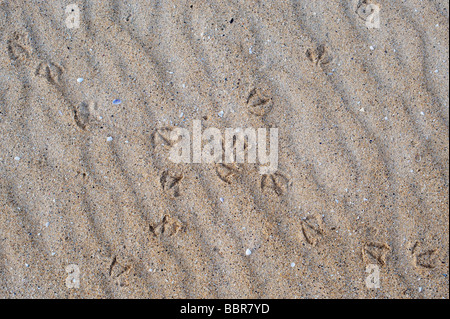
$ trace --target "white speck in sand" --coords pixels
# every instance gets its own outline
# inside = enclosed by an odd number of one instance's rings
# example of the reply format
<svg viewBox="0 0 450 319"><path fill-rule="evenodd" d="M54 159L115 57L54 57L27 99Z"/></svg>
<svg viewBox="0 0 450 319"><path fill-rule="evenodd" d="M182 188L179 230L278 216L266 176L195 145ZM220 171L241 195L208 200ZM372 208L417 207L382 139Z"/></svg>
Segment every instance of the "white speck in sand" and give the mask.
<svg viewBox="0 0 450 319"><path fill-rule="evenodd" d="M224 201L224 198L220 198L220 200L223 204Z"/></svg>
<svg viewBox="0 0 450 319"><path fill-rule="evenodd" d="M221 117L221 119L224 115L224 111L222 111L218 113L219 117Z"/></svg>
<svg viewBox="0 0 450 319"><path fill-rule="evenodd" d="M16 157L14 158L16 161L20 161L22 159L20 157Z"/></svg>
<svg viewBox="0 0 450 319"><path fill-rule="evenodd" d="M45 225L45 227L49 227L49 222L46 222Z"/></svg>
<svg viewBox="0 0 450 319"><path fill-rule="evenodd" d="M110 142L114 139L111 137L107 137L107 141Z"/></svg>
<svg viewBox="0 0 450 319"><path fill-rule="evenodd" d="M85 80L82 78L78 78L77 81L79 83L81 83Z"/></svg>
<svg viewBox="0 0 450 319"><path fill-rule="evenodd" d="M246 256L250 256L252 253L253 252L249 249L247 249L246 252Z"/></svg>
<svg viewBox="0 0 450 319"><path fill-rule="evenodd" d="M26 267L29 267L29 264L25 264Z"/></svg>
<svg viewBox="0 0 450 319"><path fill-rule="evenodd" d="M426 114L423 112L419 113L423 116Z"/></svg>
<svg viewBox="0 0 450 319"><path fill-rule="evenodd" d="M293 268L294 268L296 264L293 262L293 264L292 262L290 266Z"/></svg>
<svg viewBox="0 0 450 319"><path fill-rule="evenodd" d="M370 46L370 50L372 50L372 51L376 49L372 46Z"/></svg>
<svg viewBox="0 0 450 319"><path fill-rule="evenodd" d="M423 289L424 288L420 287L418 289L419 293L421 293Z"/></svg>

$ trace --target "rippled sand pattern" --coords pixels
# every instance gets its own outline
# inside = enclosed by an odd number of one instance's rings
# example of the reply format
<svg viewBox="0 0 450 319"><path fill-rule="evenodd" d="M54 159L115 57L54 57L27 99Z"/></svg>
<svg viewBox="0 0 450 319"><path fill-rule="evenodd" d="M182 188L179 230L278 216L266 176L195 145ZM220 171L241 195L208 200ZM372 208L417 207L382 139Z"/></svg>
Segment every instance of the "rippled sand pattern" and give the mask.
<svg viewBox="0 0 450 319"><path fill-rule="evenodd" d="M210 1L76 0L81 12L80 29L67 29L65 8L71 1L1 0L0 11L0 298L449 298L449 1L341 1ZM191 129L194 120L201 120L203 128L279 128L279 170L273 175L260 175L256 164L175 164L169 161L170 133L176 126ZM368 29L359 8L371 3L380 5L380 29ZM369 289L366 285L367 265L379 266L381 288ZM80 272L79 289L68 288L66 266L77 265Z"/></svg>

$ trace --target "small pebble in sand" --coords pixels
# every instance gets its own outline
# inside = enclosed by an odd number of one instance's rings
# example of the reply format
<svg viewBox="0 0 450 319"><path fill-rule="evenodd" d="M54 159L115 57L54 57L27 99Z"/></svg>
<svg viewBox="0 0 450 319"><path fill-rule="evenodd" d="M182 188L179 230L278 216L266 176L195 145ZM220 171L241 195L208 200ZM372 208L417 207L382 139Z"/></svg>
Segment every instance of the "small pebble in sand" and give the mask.
<svg viewBox="0 0 450 319"><path fill-rule="evenodd" d="M78 78L77 81L79 83L81 83L85 80L82 78Z"/></svg>
<svg viewBox="0 0 450 319"><path fill-rule="evenodd" d="M20 161L22 159L20 157L16 157L14 158L16 161Z"/></svg>
<svg viewBox="0 0 450 319"><path fill-rule="evenodd" d="M246 252L246 256L250 256L252 253L253 252L249 249L247 249Z"/></svg>
<svg viewBox="0 0 450 319"><path fill-rule="evenodd" d="M290 266L293 268L294 268L296 264L293 262L293 264L292 262Z"/></svg>
<svg viewBox="0 0 450 319"><path fill-rule="evenodd" d="M220 200L223 204L224 201L224 198L220 198Z"/></svg>
<svg viewBox="0 0 450 319"><path fill-rule="evenodd" d="M107 141L110 142L114 139L111 137L107 137Z"/></svg>
<svg viewBox="0 0 450 319"><path fill-rule="evenodd" d="M219 112L218 116L219 114L219 118L220 116L222 118L224 115L224 111L220 111L222 112Z"/></svg>
<svg viewBox="0 0 450 319"><path fill-rule="evenodd" d="M122 103L123 102L119 99L115 99L114 101L113 99L113 104L116 105L118 105Z"/></svg>
<svg viewBox="0 0 450 319"><path fill-rule="evenodd" d="M45 225L45 227L49 227L49 222L46 222Z"/></svg>
<svg viewBox="0 0 450 319"><path fill-rule="evenodd" d="M372 50L372 51L376 49L372 46L370 46L370 50Z"/></svg>

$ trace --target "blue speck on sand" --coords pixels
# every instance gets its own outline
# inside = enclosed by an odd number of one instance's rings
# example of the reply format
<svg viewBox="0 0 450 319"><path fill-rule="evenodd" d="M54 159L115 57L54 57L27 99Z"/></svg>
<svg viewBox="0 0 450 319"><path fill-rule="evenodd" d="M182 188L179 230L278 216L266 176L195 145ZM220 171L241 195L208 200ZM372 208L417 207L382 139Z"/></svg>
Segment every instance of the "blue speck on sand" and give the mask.
<svg viewBox="0 0 450 319"><path fill-rule="evenodd" d="M115 99L113 102L113 104L118 105L122 103L123 102L119 99Z"/></svg>

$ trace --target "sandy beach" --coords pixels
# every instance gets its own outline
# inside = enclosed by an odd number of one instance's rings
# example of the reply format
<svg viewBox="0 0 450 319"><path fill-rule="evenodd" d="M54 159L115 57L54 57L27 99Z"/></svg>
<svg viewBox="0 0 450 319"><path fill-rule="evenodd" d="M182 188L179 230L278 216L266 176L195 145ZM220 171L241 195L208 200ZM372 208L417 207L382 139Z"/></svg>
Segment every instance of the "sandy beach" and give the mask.
<svg viewBox="0 0 450 319"><path fill-rule="evenodd" d="M0 299L13 298L240 298L271 299L356 298L449 299L449 1L427 0L266 1L112 0L0 0ZM195 145L205 146L207 132L225 133L227 128L255 132L257 141L246 140L242 147L247 157L254 150L258 161L241 163L207 162ZM177 142L174 133L187 132L191 146L186 162L176 163L169 157ZM270 132L278 133L266 146L273 149L273 169L264 171L261 150Z"/></svg>

